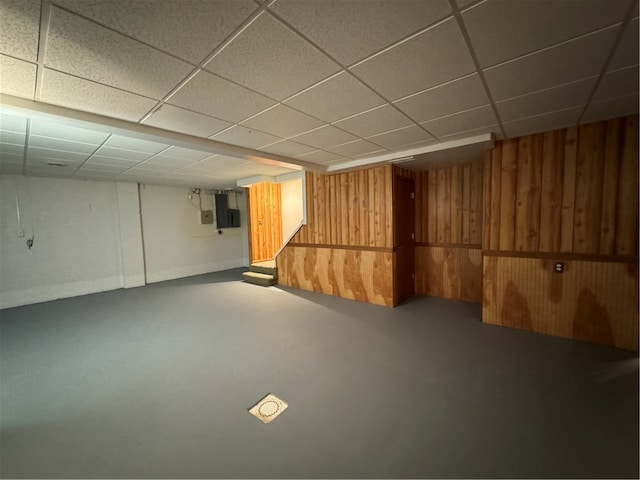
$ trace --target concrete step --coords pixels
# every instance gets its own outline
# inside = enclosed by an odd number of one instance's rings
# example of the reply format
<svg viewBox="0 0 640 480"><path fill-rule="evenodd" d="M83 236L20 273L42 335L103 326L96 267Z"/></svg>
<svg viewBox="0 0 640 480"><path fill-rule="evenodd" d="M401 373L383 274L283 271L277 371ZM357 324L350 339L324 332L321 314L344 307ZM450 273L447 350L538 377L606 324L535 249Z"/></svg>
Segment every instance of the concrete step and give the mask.
<svg viewBox="0 0 640 480"><path fill-rule="evenodd" d="M250 271L250 272L243 272L244 281L254 284L267 287L277 284L277 280L274 275L259 273Z"/></svg>
<svg viewBox="0 0 640 480"><path fill-rule="evenodd" d="M267 275L271 275L277 278L277 269L275 260L268 260L266 261L258 262L251 264L250 269L251 272L259 273Z"/></svg>

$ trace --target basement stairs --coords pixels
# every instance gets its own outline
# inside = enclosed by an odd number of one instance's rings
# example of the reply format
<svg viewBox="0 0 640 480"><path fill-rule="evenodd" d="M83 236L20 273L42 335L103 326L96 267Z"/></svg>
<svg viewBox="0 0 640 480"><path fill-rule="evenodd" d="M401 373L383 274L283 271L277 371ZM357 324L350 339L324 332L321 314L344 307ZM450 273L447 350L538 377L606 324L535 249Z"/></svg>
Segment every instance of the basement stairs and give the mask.
<svg viewBox="0 0 640 480"><path fill-rule="evenodd" d="M277 269L275 260L267 260L260 262L252 263L250 267L250 272L243 272L244 281L254 284L267 287L277 284Z"/></svg>

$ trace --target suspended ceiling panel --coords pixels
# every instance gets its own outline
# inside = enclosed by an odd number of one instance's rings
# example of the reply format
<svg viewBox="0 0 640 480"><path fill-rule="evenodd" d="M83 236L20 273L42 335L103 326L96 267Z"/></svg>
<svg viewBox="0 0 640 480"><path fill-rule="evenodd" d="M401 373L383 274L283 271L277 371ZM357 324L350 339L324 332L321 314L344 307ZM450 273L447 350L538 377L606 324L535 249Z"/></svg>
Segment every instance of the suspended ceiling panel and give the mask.
<svg viewBox="0 0 640 480"><path fill-rule="evenodd" d="M235 168L215 169L213 162L200 177L223 184L232 174L250 170L244 162L276 154L280 165L254 162L258 174L273 174L274 169L298 168L301 161L321 167L397 153L484 133L506 138L638 112L638 0L579 0L561 3L555 0L395 0L278 0L266 2L247 0L1 0L0 5L0 92L6 94L131 122L133 132L137 124L164 129L167 133L159 145L174 146L173 132L213 141L199 152L215 159L217 141L244 148ZM79 131L76 139L59 135L58 121L51 121L32 134L0 128L0 172L17 170L47 173L47 158L79 167L59 167L54 175L76 177L83 174L132 180L190 181L197 177L191 165L196 162L188 152L145 151L134 134L126 146L111 138L86 156L90 143ZM2 113L6 125L13 123Z"/></svg>

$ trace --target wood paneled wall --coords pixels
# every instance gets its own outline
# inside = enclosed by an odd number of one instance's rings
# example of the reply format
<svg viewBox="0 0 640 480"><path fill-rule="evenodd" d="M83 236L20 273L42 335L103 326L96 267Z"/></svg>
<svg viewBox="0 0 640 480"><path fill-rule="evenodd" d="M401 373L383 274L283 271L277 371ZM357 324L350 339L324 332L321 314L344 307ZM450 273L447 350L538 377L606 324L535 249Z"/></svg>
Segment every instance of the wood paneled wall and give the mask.
<svg viewBox="0 0 640 480"><path fill-rule="evenodd" d="M250 242L251 248L251 263L274 258L275 254L282 245L283 241L282 235L281 198L281 184L264 182L249 187Z"/></svg>
<svg viewBox="0 0 640 480"><path fill-rule="evenodd" d="M559 252L599 255L615 255L637 257L638 251L638 116L623 118L501 141L485 155L484 202L484 249L495 251Z"/></svg>
<svg viewBox="0 0 640 480"><path fill-rule="evenodd" d="M306 197L307 221L278 256L277 260L279 283L299 288L386 306L393 306L393 290L392 165L377 167L331 175L306 172Z"/></svg>
<svg viewBox="0 0 640 480"><path fill-rule="evenodd" d="M277 256L278 282L281 284L310 291L314 291L385 306L393 306L393 268L391 252L327 247L310 247L289 245Z"/></svg>
<svg viewBox="0 0 640 480"><path fill-rule="evenodd" d="M578 261L566 261L564 274L554 273L554 261L545 259L489 256L483 258L484 282L483 321L487 323L523 329L535 332L598 343L633 350L638 350L638 265L612 262Z"/></svg>
<svg viewBox="0 0 640 480"><path fill-rule="evenodd" d="M331 175L307 172L306 176L307 222L291 240L290 245L303 244L392 248L392 165L384 166Z"/></svg>
<svg viewBox="0 0 640 480"><path fill-rule="evenodd" d="M482 256L480 248L424 246L417 246L416 251L416 292L423 295L480 303L482 299Z"/></svg>
<svg viewBox="0 0 640 480"><path fill-rule="evenodd" d="M502 141L485 154L484 170L483 295L483 321L491 323L637 350L638 346L638 115ZM555 261L563 261L566 265L565 273L553 273Z"/></svg>
<svg viewBox="0 0 640 480"><path fill-rule="evenodd" d="M480 246L482 239L482 201L483 169L482 160L469 164L435 169L416 173L416 213L416 243L440 244L471 245Z"/></svg>

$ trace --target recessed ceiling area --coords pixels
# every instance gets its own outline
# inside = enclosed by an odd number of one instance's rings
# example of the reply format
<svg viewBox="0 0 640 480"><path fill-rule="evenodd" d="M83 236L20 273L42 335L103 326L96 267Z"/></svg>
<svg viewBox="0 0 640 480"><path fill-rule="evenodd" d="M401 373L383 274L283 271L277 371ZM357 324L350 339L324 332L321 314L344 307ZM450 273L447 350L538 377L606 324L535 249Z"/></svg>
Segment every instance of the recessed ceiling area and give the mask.
<svg viewBox="0 0 640 480"><path fill-rule="evenodd" d="M638 112L638 0L581 0L563 3L553 0L395 0L343 1L243 0L2 0L0 11L0 172L159 183L192 184L195 180L220 187L248 175L273 175L299 168L333 171L376 162L381 157L392 160L484 134L504 139ZM134 134L127 134L123 122L118 133L64 128L67 120L39 119L37 113L50 105L127 122ZM178 143L170 134L146 144L135 126L184 135ZM17 100L30 100L30 106L18 114L4 107ZM456 161L459 152L448 154L437 148L439 161ZM224 143L244 150L214 151Z"/></svg>

